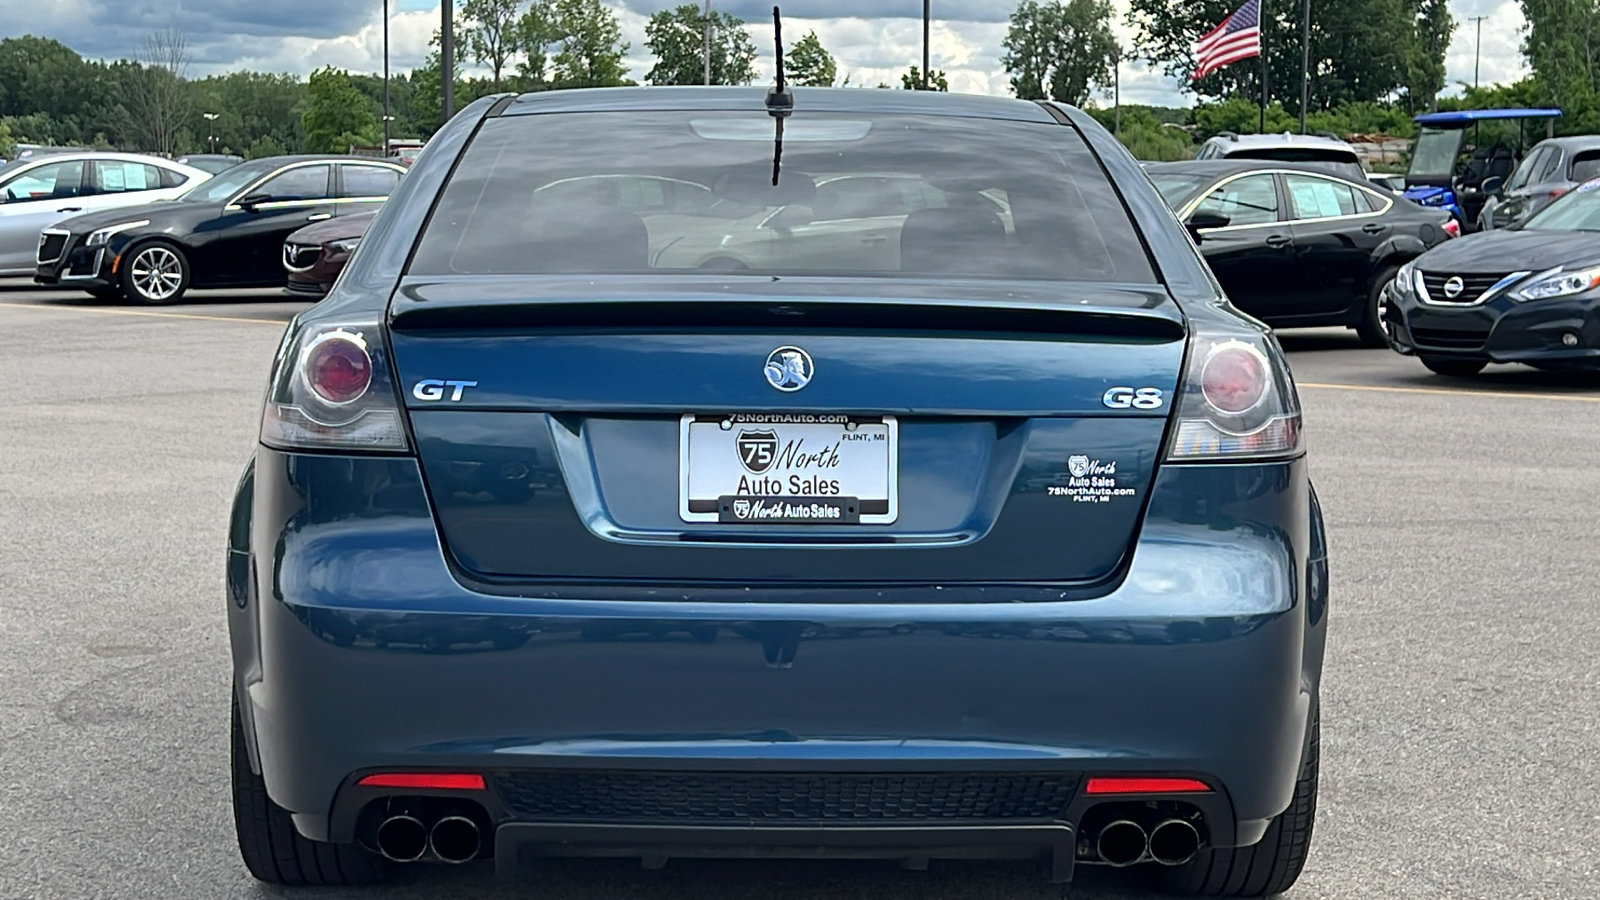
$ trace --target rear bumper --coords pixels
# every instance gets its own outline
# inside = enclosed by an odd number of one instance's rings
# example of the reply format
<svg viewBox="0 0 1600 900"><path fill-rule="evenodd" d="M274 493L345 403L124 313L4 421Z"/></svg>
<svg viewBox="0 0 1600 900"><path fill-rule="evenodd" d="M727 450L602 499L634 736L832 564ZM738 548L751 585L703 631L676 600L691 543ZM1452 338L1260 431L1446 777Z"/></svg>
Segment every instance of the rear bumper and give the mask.
<svg viewBox="0 0 1600 900"><path fill-rule="evenodd" d="M1214 845L1252 844L1291 798L1320 674L1326 605L1326 570L1303 462L1265 466L1169 467L1160 474L1147 523L1126 579L1098 600L942 604L932 588L925 603L870 604L565 600L543 588L524 597L472 592L445 563L414 460L292 456L262 449L237 501L228 570L235 677L268 791L310 838L350 840L368 789L353 786L362 771L427 769L482 772L490 777L489 810L509 847L585 841L627 852L641 844L747 845L778 853L799 839L782 828L828 832L809 845L890 843L973 844L962 828L1060 841L1082 812L1081 780L1094 774L1186 774L1214 785L1207 819ZM821 772L863 775L1069 779L1072 787L1057 806L1013 817L916 819L915 810L872 820L864 837L851 819L749 822L750 806L735 808L733 823L706 813L623 809L596 820L592 801L566 806L507 798L507 779L582 772L601 779L657 778L666 773L790 775ZM604 790L646 797L623 780Z"/></svg>

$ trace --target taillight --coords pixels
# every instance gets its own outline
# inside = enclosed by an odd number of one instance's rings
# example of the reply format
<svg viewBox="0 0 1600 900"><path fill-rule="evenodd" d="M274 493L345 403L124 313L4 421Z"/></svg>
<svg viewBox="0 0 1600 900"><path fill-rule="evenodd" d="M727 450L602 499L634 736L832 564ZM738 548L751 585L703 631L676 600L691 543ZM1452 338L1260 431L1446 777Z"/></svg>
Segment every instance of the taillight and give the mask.
<svg viewBox="0 0 1600 900"><path fill-rule="evenodd" d="M1212 347L1201 366L1200 381L1202 396L1212 408L1232 416L1241 415L1256 407L1267 395L1270 389L1268 363L1264 355L1249 344L1242 341L1229 341Z"/></svg>
<svg viewBox="0 0 1600 900"><path fill-rule="evenodd" d="M372 361L365 340L359 335L340 330L319 335L305 350L302 374L317 397L330 405L341 406L355 401L365 394L371 383Z"/></svg>
<svg viewBox="0 0 1600 900"><path fill-rule="evenodd" d="M1567 193L1569 189L1565 187L1558 187L1550 190L1548 193L1549 198L1553 199L1558 198Z"/></svg>
<svg viewBox="0 0 1600 900"><path fill-rule="evenodd" d="M1442 227L1444 232L1451 238L1459 237L1461 233L1459 222L1452 217L1445 222Z"/></svg>
<svg viewBox="0 0 1600 900"><path fill-rule="evenodd" d="M264 445L289 450L405 451L408 447L393 383L382 348L382 331L376 322L327 324L294 322L279 351L264 410L260 438Z"/></svg>
<svg viewBox="0 0 1600 900"><path fill-rule="evenodd" d="M1198 332L1190 339L1186 377L1176 408L1177 421L1167 459L1182 462L1281 459L1298 455L1302 448L1300 407L1280 349L1270 335L1248 333L1228 335Z"/></svg>

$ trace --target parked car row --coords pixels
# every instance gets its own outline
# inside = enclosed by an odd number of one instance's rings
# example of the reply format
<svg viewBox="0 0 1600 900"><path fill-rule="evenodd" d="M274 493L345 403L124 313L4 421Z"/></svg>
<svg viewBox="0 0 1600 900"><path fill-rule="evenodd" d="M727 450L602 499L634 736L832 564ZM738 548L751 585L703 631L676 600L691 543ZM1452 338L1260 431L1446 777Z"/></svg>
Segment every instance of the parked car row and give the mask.
<svg viewBox="0 0 1600 900"><path fill-rule="evenodd" d="M175 202L121 207L66 219L37 232L35 280L42 284L73 286L103 298L158 304L177 302L189 288L253 288L285 285L284 246L291 234L312 223L322 223L371 211L381 204L398 184L406 168L391 160L338 156L280 156L240 163L178 195Z"/></svg>

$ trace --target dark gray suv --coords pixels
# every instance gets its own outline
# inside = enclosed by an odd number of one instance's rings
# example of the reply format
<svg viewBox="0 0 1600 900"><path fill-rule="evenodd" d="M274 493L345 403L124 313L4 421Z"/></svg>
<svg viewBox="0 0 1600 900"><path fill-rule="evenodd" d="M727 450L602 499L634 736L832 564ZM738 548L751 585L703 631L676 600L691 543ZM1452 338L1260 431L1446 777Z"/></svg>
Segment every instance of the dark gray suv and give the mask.
<svg viewBox="0 0 1600 900"><path fill-rule="evenodd" d="M1583 182L1600 175L1600 135L1583 135L1547 139L1534 146L1506 181L1499 193L1486 204L1479 218L1479 230L1502 228L1539 211L1560 196Z"/></svg>

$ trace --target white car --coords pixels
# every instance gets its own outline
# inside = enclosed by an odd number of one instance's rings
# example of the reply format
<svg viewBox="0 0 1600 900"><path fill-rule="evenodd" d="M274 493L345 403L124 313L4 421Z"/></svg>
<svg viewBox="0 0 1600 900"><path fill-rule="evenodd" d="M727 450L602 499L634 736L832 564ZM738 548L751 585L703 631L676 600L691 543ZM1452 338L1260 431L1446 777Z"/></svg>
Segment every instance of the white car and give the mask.
<svg viewBox="0 0 1600 900"><path fill-rule="evenodd" d="M1196 153L1195 159L1252 159L1299 163L1317 166L1359 184L1366 176L1360 156L1350 143L1329 136L1292 134L1253 134L1241 135L1225 131L1205 141Z"/></svg>
<svg viewBox="0 0 1600 900"><path fill-rule="evenodd" d="M203 170L156 157L125 153L84 151L35 155L0 166L0 276L33 275L40 254L48 249L41 246L41 231L60 221L89 212L148 203L173 198L212 176Z"/></svg>

